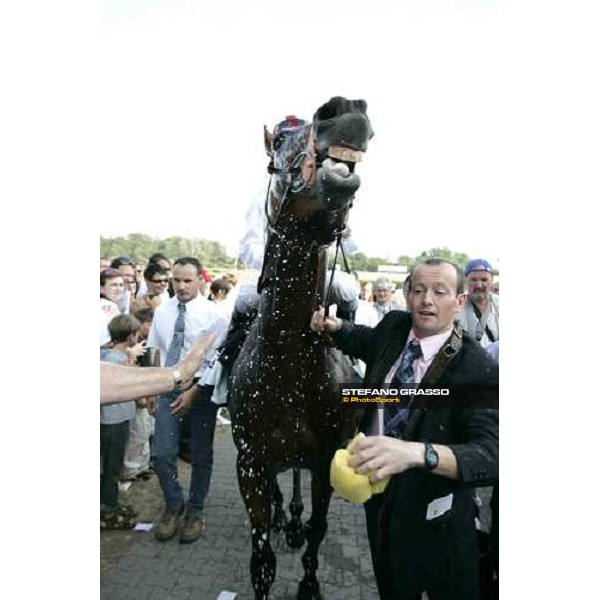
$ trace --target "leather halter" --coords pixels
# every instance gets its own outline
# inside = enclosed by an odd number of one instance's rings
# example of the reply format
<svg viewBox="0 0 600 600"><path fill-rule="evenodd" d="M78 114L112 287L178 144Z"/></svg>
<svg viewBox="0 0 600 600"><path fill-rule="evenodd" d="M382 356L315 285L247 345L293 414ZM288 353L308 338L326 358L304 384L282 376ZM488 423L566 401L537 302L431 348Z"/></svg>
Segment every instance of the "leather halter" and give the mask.
<svg viewBox="0 0 600 600"><path fill-rule="evenodd" d="M262 268L257 287L259 293L269 284L270 278L266 275L267 259L270 253L272 241L276 237L282 238L283 233L277 228L284 209L292 194L304 193L308 196L314 197L317 171L322 166L322 161L317 157L316 146L311 125L306 125L295 130L282 131L276 134L273 140L270 155L271 159L267 168L270 175L269 183L265 198L265 215L269 230L265 250ZM335 229L331 234L331 241L321 245L317 244L311 249L311 253L318 253L328 247L333 241L337 241L334 269L326 296L329 297L342 236L346 228L346 221L350 204L340 208L328 210L327 215L334 220L338 215L342 215L344 225L342 229ZM272 180L275 173L284 187L277 211L273 220L269 211ZM288 157L277 157L279 163L286 162L285 166L276 166L275 155L287 141L288 149L296 147L299 151L292 156L290 152ZM310 132L304 149L299 150L300 135L305 136L310 126ZM350 273L344 251L342 246L342 253L346 268ZM322 227L319 223L307 229L316 229Z"/></svg>
<svg viewBox="0 0 600 600"><path fill-rule="evenodd" d="M316 159L315 145L311 125L303 125L293 129L282 130L273 137L271 150L269 154L271 159L267 168L267 172L271 175L265 199L265 212L268 225L271 231L276 232L277 223L288 200L290 194L296 194L303 192L307 195L312 195L316 177L316 172L320 165ZM274 221L269 213L269 206L271 185L274 173L277 175L284 188ZM308 138L305 143L308 128L310 128Z"/></svg>

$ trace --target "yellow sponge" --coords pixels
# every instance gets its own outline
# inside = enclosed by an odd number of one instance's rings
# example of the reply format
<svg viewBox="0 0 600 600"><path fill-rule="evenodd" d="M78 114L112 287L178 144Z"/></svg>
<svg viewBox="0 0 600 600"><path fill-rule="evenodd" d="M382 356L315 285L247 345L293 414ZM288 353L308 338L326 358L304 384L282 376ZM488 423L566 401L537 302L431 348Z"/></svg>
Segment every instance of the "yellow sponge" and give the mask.
<svg viewBox="0 0 600 600"><path fill-rule="evenodd" d="M370 499L373 494L380 493L384 491L389 481L389 477L376 483L371 484L367 475L356 473L353 467L348 466L348 461L357 442L365 437L363 433L358 433L355 437L348 445L346 449L341 449L336 452L332 461L330 469L330 482L335 491L343 498L355 504L361 504Z"/></svg>

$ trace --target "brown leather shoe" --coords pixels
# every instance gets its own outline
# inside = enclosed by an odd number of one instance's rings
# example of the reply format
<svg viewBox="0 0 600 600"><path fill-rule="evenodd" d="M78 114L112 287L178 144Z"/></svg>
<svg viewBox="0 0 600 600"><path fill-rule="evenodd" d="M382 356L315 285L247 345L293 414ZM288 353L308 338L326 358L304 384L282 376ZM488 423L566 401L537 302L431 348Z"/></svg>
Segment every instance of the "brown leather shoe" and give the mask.
<svg viewBox="0 0 600 600"><path fill-rule="evenodd" d="M183 500L176 509L170 509L166 508L161 516L160 520L156 524L154 530L155 538L159 541L165 541L174 537L177 531L178 521L179 516L184 513L185 506Z"/></svg>
<svg viewBox="0 0 600 600"><path fill-rule="evenodd" d="M186 516L185 518L183 527L180 534L180 544L187 544L195 541L204 533L205 525L204 517L196 517Z"/></svg>

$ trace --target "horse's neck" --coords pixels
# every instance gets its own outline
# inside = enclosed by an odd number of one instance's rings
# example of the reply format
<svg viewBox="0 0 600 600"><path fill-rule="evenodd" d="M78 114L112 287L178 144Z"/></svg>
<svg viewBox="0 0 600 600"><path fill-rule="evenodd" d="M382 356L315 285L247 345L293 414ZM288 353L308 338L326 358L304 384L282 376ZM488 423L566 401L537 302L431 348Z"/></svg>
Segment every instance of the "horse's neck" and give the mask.
<svg viewBox="0 0 600 600"><path fill-rule="evenodd" d="M309 242L298 236L275 236L269 249L270 255L264 259L271 261L269 283L261 293L261 307L259 321L261 327L276 334L282 331L289 333L296 331L307 331L313 311L323 302L323 293L326 265L326 250L316 251Z"/></svg>

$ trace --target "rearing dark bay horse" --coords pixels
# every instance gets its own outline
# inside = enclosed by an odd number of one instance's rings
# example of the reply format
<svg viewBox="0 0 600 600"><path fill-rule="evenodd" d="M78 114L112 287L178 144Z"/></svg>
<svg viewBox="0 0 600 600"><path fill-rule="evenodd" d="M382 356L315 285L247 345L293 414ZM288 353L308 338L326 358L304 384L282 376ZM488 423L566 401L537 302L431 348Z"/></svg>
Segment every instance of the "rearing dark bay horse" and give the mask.
<svg viewBox="0 0 600 600"><path fill-rule="evenodd" d="M251 522L252 536L251 578L257 600L267 600L276 572L276 559L270 544L273 511L272 507L277 473L293 467L308 469L312 475L312 514L304 529L307 546L302 558L305 575L299 585L298 598L302 600L321 600L316 573L318 566L318 550L327 530L327 514L332 491L329 482L330 463L335 452L354 436L356 411L343 410L338 392L338 382L354 380L349 363L308 328L313 311L325 302L326 249L342 234L360 179L354 172L355 163L361 159L373 134L366 112L366 101L335 97L318 109L311 125L291 119L291 125L272 134L265 130L265 141L271 160L269 167L272 179L266 201L269 229L262 272L258 287L260 298L258 316L232 369L228 385L233 437L238 450L237 471L240 490Z"/></svg>

